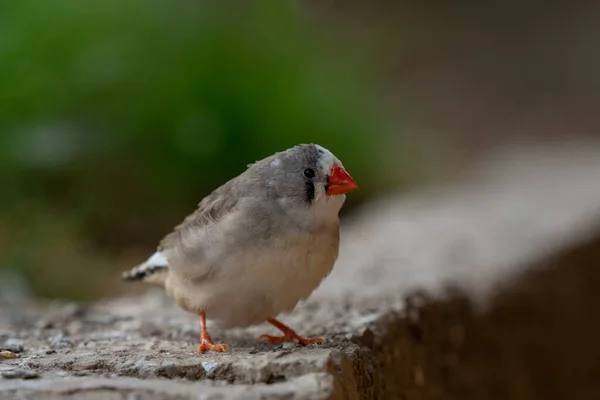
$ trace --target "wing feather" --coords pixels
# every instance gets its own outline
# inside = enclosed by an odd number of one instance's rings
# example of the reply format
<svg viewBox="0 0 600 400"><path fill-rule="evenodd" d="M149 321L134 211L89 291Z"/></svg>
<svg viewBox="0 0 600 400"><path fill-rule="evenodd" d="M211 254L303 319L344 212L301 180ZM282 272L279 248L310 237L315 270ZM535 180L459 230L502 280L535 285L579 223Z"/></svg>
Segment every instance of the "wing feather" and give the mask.
<svg viewBox="0 0 600 400"><path fill-rule="evenodd" d="M234 209L240 199L240 191L237 184L239 177L229 181L202 199L194 212L189 215L167 235L159 243L157 250L160 252L173 248L179 244L184 233L192 229L202 229L217 222Z"/></svg>

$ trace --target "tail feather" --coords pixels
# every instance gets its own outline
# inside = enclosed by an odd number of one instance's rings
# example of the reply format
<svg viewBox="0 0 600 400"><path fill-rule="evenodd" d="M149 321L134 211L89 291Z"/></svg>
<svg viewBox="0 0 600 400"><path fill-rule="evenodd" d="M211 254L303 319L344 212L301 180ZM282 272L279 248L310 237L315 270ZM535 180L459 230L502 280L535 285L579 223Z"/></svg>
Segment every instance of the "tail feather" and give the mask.
<svg viewBox="0 0 600 400"><path fill-rule="evenodd" d="M142 281L148 283L161 285L163 284L168 272L168 264L166 258L161 253L156 252L145 262L127 271L123 272L122 279L126 281Z"/></svg>

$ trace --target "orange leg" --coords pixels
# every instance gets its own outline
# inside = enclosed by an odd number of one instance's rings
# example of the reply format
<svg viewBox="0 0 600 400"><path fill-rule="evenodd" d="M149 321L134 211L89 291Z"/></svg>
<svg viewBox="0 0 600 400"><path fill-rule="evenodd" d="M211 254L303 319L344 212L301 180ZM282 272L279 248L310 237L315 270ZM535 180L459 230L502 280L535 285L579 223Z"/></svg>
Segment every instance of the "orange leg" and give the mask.
<svg viewBox="0 0 600 400"><path fill-rule="evenodd" d="M269 318L267 321L283 332L285 334L282 336L274 336L266 334L263 334L259 336L258 340L266 339L267 343L276 344L284 342L293 342L298 343L303 345L307 345L315 343L321 344L326 343L324 339L319 337L315 338L307 338L303 337L298 334L292 329L279 321L273 318Z"/></svg>
<svg viewBox="0 0 600 400"><path fill-rule="evenodd" d="M206 329L206 313L201 311L200 315L201 335L200 337L201 343L198 349L198 352L204 352L208 350L219 352L223 352L228 350L229 346L225 344L214 344L211 338Z"/></svg>

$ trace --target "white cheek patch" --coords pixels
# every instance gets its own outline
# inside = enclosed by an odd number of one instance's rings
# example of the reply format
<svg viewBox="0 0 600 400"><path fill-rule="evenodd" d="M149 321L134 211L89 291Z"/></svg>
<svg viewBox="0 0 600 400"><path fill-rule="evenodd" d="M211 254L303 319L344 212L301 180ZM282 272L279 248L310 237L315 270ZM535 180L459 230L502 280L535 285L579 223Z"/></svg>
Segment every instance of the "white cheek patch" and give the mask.
<svg viewBox="0 0 600 400"><path fill-rule="evenodd" d="M314 144L319 153L319 160L317 164L319 169L325 174L329 174L334 164L338 164L339 166L343 167L341 163L330 151L319 145Z"/></svg>

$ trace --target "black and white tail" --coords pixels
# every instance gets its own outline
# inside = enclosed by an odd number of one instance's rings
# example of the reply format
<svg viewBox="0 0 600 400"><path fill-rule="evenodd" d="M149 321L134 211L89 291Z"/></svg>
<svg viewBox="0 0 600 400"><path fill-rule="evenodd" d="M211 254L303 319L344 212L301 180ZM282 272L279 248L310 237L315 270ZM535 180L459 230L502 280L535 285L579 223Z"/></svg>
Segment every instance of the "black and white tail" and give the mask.
<svg viewBox="0 0 600 400"><path fill-rule="evenodd" d="M141 281L152 284L163 285L168 273L168 264L166 259L160 252L156 252L145 262L127 271L122 274L122 279L126 281Z"/></svg>

